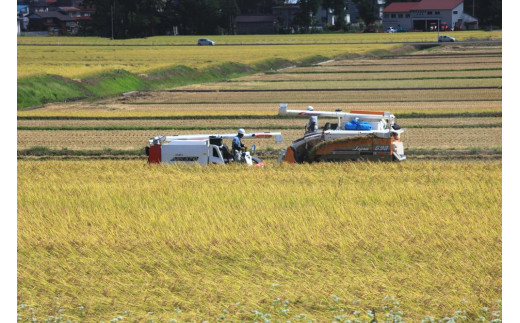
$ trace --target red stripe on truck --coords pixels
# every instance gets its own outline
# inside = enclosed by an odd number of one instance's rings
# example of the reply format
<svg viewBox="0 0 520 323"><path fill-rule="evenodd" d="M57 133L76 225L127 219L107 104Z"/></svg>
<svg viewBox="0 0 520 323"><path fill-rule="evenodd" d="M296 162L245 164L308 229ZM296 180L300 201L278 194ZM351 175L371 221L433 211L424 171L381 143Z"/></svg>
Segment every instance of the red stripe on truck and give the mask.
<svg viewBox="0 0 520 323"><path fill-rule="evenodd" d="M150 146L149 150L148 163L151 164L159 164L161 161L161 145L152 145L154 146Z"/></svg>

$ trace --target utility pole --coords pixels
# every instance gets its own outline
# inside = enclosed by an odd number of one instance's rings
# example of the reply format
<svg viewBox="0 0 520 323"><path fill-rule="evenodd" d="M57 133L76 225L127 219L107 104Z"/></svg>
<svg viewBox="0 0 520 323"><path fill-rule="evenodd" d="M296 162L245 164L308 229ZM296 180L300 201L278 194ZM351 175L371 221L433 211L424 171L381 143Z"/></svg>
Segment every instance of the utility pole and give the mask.
<svg viewBox="0 0 520 323"><path fill-rule="evenodd" d="M438 19L438 23L437 28L438 34L437 41L439 40L440 34L440 23L441 21L439 17Z"/></svg>
<svg viewBox="0 0 520 323"><path fill-rule="evenodd" d="M475 0L473 0L472 11L472 16L475 17Z"/></svg>
<svg viewBox="0 0 520 323"><path fill-rule="evenodd" d="M112 34L111 39L114 40L114 19L113 17L115 9L115 0L114 1L113 5L111 5L111 36Z"/></svg>

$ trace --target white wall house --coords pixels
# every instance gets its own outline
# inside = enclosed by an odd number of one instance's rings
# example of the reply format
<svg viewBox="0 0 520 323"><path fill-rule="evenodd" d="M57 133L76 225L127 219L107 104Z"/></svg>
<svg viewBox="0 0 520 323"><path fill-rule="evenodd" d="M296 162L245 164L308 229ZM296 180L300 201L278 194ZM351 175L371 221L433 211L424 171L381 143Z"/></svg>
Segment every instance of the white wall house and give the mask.
<svg viewBox="0 0 520 323"><path fill-rule="evenodd" d="M467 19L464 13L463 0L423 0L419 2L394 2L387 6L383 11L383 27L385 30L390 27L401 28L407 31L417 30L418 31L436 31L439 27L441 31L447 28L452 29L462 29Z"/></svg>

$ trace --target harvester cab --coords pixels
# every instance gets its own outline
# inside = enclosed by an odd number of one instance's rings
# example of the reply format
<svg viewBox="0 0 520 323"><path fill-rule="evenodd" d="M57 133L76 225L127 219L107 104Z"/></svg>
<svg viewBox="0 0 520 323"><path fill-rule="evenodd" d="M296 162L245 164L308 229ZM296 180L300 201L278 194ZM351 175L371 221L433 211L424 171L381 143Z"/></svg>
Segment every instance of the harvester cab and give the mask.
<svg viewBox="0 0 520 323"><path fill-rule="evenodd" d="M161 163L174 164L174 163L207 165L210 164L226 164L232 162L244 163L250 166L262 166L266 164L263 161L253 155L256 147L254 144L251 151L240 151L232 152L224 142L225 139L231 139L237 134L203 134L201 135L187 135L155 136L149 140L149 146L144 149L148 158L148 163L152 164ZM278 144L284 140L280 133L261 132L263 133L254 133L244 134L243 139L265 139L274 138Z"/></svg>
<svg viewBox="0 0 520 323"><path fill-rule="evenodd" d="M405 161L404 147L400 135L405 131L397 125L395 116L388 112L356 110L349 113L340 110L330 111L287 110L287 103L281 103L279 110L279 116L292 115L309 117L313 116L329 118L337 118L337 123L327 122L321 131L310 132L305 134L302 138L295 140L288 148L281 151L278 160L294 163L329 161L365 160L380 161Z"/></svg>

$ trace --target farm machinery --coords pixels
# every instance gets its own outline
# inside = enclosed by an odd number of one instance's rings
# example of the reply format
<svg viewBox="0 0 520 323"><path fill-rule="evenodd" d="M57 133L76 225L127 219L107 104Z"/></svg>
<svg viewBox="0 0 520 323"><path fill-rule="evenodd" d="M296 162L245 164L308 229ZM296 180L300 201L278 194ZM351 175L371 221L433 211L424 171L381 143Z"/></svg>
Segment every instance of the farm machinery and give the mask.
<svg viewBox="0 0 520 323"><path fill-rule="evenodd" d="M250 166L262 166L266 164L260 159L254 156L255 146L254 144L249 152L245 149L230 151L228 147L223 141L225 139L232 139L237 134L202 134L200 135L187 135L155 136L149 140L150 145L144 149L147 155L149 164L161 163L176 164L174 163L207 165L210 164L225 164L233 162L244 163ZM274 138L278 144L284 140L281 133L260 132L262 133L254 133L244 134L242 139L265 139Z"/></svg>
<svg viewBox="0 0 520 323"><path fill-rule="evenodd" d="M322 129L317 131L313 130L306 132L303 137L294 141L288 148L281 151L278 158L279 162L283 161L291 163L330 161L365 160L376 161L405 161L404 147L400 138L404 130L397 125L395 116L387 112L363 111L359 110L348 113L337 110L333 112L315 111L310 107L306 110L287 110L287 104L281 103L279 110L279 115L294 115L310 117L320 117L337 118L337 123L327 122Z"/></svg>

